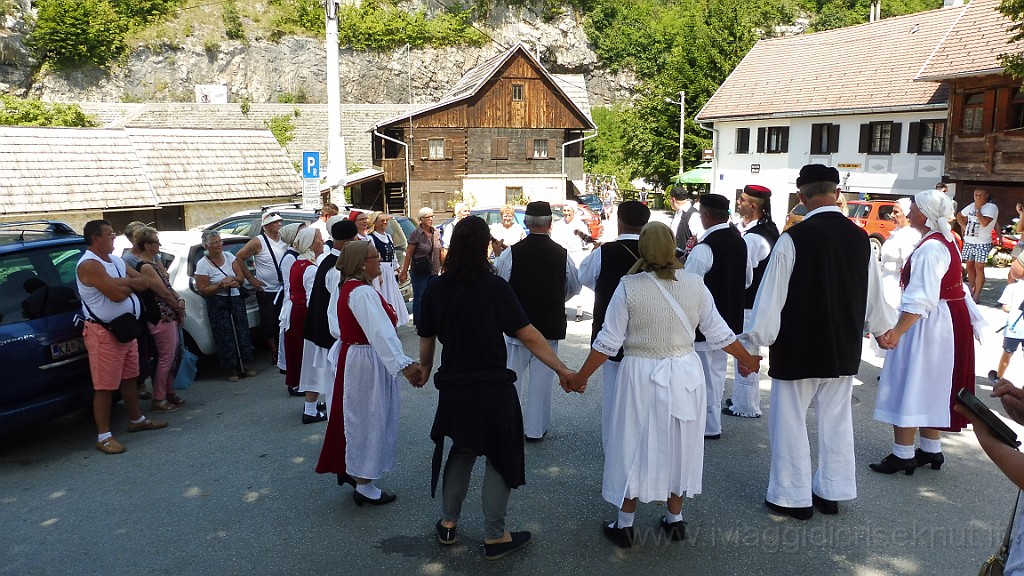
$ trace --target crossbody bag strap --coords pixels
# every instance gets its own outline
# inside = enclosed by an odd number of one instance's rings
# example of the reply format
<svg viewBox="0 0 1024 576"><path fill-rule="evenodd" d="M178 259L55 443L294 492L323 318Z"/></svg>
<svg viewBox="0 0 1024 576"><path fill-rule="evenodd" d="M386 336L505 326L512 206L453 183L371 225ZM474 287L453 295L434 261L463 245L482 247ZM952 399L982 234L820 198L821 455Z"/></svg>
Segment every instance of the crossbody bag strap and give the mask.
<svg viewBox="0 0 1024 576"><path fill-rule="evenodd" d="M93 312L83 298L82 302L91 318L105 327L109 327L109 322L104 322ZM134 290L129 297L131 304L133 317L136 313L135 304L135 300L137 297ZM123 278L121 275L115 264L115 269L118 278Z"/></svg>
<svg viewBox="0 0 1024 576"><path fill-rule="evenodd" d="M279 283L283 285L283 276L272 245L271 245L270 241L265 232L261 234L267 247L269 251L276 270Z"/></svg>
<svg viewBox="0 0 1024 576"><path fill-rule="evenodd" d="M1020 499L1021 491L1019 491L1018 496L1015 500L1015 506L1005 533L1002 545L1000 551L1004 554L1008 554L1011 538L1012 531Z"/></svg>
<svg viewBox="0 0 1024 576"><path fill-rule="evenodd" d="M207 254L206 258L210 263L212 265L220 271L225 277L226 278L231 277L225 273L221 267L217 265L211 260ZM230 298L230 294L231 288L226 289L227 293L228 291L228 295ZM226 258L225 261L226 263Z"/></svg>
<svg viewBox="0 0 1024 576"><path fill-rule="evenodd" d="M652 275L648 275L648 277L660 291L682 324L683 324L685 333L689 334L693 332L693 327L681 307L678 303L661 283L656 280Z"/></svg>

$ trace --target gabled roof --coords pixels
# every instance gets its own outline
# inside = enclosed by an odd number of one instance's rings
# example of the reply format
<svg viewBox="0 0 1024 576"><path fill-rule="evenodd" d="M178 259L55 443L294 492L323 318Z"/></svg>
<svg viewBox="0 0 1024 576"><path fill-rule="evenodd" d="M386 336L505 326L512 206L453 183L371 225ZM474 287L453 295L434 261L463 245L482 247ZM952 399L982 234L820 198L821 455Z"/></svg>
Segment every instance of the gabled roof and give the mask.
<svg viewBox="0 0 1024 576"><path fill-rule="evenodd" d="M440 100L400 115L375 123L370 129L375 130L383 126L387 126L443 108L470 98L477 94L492 77L517 53L523 54L557 90L564 100L586 119L587 129L597 129L589 114L589 101L586 91L585 80L582 75L564 75L560 78L548 72L524 44L520 42L511 48L484 61L464 74Z"/></svg>
<svg viewBox="0 0 1024 576"><path fill-rule="evenodd" d="M291 162L272 134L266 130L83 129L68 128L0 127L0 215L61 211L124 209L190 202L289 197L298 194L302 184Z"/></svg>
<svg viewBox="0 0 1024 576"><path fill-rule="evenodd" d="M1013 23L998 11L1000 2L996 0L973 0L959 10L960 14L952 27L920 69L917 80L930 81L939 81L961 76L972 76L1001 73L1003 69L998 59L999 55L1024 49L1024 44L1008 44L1012 34L1008 27Z"/></svg>
<svg viewBox="0 0 1024 576"><path fill-rule="evenodd" d="M945 108L948 100L946 86L913 82L918 70L961 12L961 8L951 7L884 19L871 23L810 34L762 40L753 47L697 115L697 121L809 116Z"/></svg>

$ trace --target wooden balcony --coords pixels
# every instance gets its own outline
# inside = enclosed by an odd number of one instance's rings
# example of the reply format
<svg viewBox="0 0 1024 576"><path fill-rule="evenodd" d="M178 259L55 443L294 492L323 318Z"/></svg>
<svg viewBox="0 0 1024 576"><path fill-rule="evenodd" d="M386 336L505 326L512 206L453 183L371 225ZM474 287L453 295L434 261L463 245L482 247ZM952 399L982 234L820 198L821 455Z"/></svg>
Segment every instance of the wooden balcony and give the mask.
<svg viewBox="0 0 1024 576"><path fill-rule="evenodd" d="M384 172L384 178L385 182L394 183L404 183L406 180L406 165L405 158L390 158L381 160L382 168Z"/></svg>

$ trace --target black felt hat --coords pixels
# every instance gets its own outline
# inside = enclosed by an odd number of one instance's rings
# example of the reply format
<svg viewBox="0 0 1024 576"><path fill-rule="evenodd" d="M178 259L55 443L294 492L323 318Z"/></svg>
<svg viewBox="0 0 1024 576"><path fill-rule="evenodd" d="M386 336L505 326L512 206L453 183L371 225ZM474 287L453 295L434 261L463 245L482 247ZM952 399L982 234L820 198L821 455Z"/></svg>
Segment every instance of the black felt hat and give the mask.
<svg viewBox="0 0 1024 576"><path fill-rule="evenodd" d="M355 224L353 221L345 219L334 223L331 228L331 234L333 239L338 240L347 240L357 236L357 229Z"/></svg>
<svg viewBox="0 0 1024 576"><path fill-rule="evenodd" d="M544 201L535 201L530 203L526 206L525 215L530 216L552 216L552 212L550 204Z"/></svg>
<svg viewBox="0 0 1024 576"><path fill-rule="evenodd" d="M707 194L699 197L699 203L704 207L715 210L728 211L730 204L727 197L717 194Z"/></svg>
<svg viewBox="0 0 1024 576"><path fill-rule="evenodd" d="M840 184L840 178L839 173L836 168L819 164L810 164L802 167L795 184L798 188L804 185L819 182L831 182L835 184Z"/></svg>
<svg viewBox="0 0 1024 576"><path fill-rule="evenodd" d="M631 200L622 202L618 207L616 213L619 220L623 223L632 227L641 227L647 224L650 218L651 211L647 206L638 201Z"/></svg>

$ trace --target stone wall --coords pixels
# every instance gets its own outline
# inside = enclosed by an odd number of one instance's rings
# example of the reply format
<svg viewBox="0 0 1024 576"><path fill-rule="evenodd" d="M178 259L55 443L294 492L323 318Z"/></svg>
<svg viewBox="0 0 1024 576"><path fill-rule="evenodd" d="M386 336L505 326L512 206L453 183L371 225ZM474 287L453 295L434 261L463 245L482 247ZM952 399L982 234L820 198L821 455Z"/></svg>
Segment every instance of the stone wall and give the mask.
<svg viewBox="0 0 1024 576"><path fill-rule="evenodd" d="M205 225L211 224L239 211L259 209L263 206L273 204L283 204L296 202L296 198L282 197L283 198L240 201L200 203L185 205L185 229L191 229Z"/></svg>

